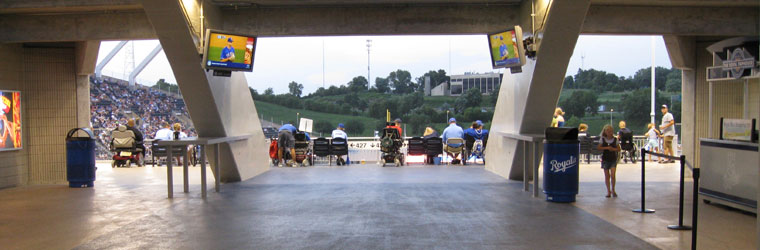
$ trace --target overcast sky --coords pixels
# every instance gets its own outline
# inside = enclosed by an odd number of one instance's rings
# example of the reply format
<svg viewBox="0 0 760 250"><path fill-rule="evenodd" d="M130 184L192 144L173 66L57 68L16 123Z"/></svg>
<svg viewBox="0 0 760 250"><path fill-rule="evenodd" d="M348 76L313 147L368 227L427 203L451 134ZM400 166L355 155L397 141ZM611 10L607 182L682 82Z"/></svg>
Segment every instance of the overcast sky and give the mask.
<svg viewBox="0 0 760 250"><path fill-rule="evenodd" d="M430 70L444 69L449 75L470 72L504 72L491 68L488 52L487 37L483 35L457 36L357 36L261 38L256 49L253 73L246 73L249 86L262 92L271 86L277 94L287 92L287 84L292 81L304 84L304 93L310 93L323 86L323 78L325 86L345 84L356 76L367 76L367 39L372 40L370 61L372 85L376 76L386 77L388 73L397 69L409 70L414 79ZM566 75L574 75L580 67L587 69L592 68L609 72L622 76L632 76L638 69L651 66L651 36L610 36L582 35L579 39L568 67ZM138 65L154 47L160 43L156 40L133 41L123 48L104 69L103 74L126 79L133 65ZM138 83L152 85L159 79L163 78L172 83L176 82L164 53L160 52L138 77ZM662 37L656 37L655 54L657 66L671 67ZM102 42L98 59L98 63L115 47L118 41ZM133 47L134 60L128 55L129 47Z"/></svg>

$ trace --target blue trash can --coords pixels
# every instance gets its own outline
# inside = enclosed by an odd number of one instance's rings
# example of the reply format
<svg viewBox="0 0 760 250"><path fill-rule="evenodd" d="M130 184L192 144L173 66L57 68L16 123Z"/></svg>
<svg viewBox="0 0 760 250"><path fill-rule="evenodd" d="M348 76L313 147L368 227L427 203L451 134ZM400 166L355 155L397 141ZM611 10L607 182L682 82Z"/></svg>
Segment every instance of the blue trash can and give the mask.
<svg viewBox="0 0 760 250"><path fill-rule="evenodd" d="M67 170L67 178L70 187L94 187L96 166L95 165L95 154L96 142L92 130L85 128L74 128L67 133L66 140ZM76 134L83 134L76 132L81 131L87 136L83 137L76 136Z"/></svg>
<svg viewBox="0 0 760 250"><path fill-rule="evenodd" d="M577 128L547 128L545 132L546 138L544 141L544 163L543 167L544 171L544 179L543 186L547 201L558 202L574 202L578 192L579 178L579 155L580 147L578 139L578 132Z"/></svg>

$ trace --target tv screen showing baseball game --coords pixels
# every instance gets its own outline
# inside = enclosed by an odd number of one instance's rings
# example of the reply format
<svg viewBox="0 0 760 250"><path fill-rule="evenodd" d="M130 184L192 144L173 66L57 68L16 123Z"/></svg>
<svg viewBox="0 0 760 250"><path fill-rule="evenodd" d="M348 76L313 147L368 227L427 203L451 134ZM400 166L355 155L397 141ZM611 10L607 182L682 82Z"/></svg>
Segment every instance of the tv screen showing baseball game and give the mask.
<svg viewBox="0 0 760 250"><path fill-rule="evenodd" d="M515 26L514 28L498 32L488 34L488 38L492 64L493 68L505 68L518 67L524 65L525 61L525 57L522 39L522 33L519 26Z"/></svg>
<svg viewBox="0 0 760 250"><path fill-rule="evenodd" d="M257 38L252 36L230 34L213 30L208 30L206 36L206 46L203 60L205 68L210 69L236 71L252 71L253 67L253 63Z"/></svg>
<svg viewBox="0 0 760 250"><path fill-rule="evenodd" d="M20 92L16 91L12 91L0 90L0 114L0 151L22 149L21 124L21 111L20 107L21 103L20 97Z"/></svg>

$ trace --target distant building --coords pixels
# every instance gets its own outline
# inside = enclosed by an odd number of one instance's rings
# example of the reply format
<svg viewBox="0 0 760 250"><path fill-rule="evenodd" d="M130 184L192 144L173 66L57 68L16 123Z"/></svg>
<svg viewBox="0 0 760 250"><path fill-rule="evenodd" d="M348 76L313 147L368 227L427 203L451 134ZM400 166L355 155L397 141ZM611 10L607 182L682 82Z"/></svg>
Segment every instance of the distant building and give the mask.
<svg viewBox="0 0 760 250"><path fill-rule="evenodd" d="M491 72L492 73L466 73L463 75L452 75L451 78L450 84L444 82L439 84L430 91L430 96L458 96L466 92L471 88L476 88L480 89L482 94L486 95L490 95L500 84L503 74Z"/></svg>

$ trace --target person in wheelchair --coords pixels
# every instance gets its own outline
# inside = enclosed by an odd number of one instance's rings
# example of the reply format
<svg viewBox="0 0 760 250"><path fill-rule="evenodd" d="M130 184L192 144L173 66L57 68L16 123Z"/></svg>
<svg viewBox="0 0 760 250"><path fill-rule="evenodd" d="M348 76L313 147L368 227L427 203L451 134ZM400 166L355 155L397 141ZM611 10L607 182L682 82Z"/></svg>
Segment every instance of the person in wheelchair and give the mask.
<svg viewBox="0 0 760 250"><path fill-rule="evenodd" d="M402 121L400 118L396 118L393 123L390 123L385 127L389 128L393 128L397 129L399 136L403 137L403 131L401 125Z"/></svg>
<svg viewBox="0 0 760 250"><path fill-rule="evenodd" d="M483 155L487 141L488 134L488 130L483 129L483 125L482 121L478 120L473 122L470 128L464 130L465 144L465 157L469 158L473 156L477 158L484 159L484 155Z"/></svg>
<svg viewBox="0 0 760 250"><path fill-rule="evenodd" d="M135 136L135 140L136 146L137 149L141 149L139 151L140 156L139 159L140 161L139 165L143 165L143 160L145 156L146 149L144 143L144 137L141 131L136 127L136 123L135 119L129 119L126 126L128 130L133 132Z"/></svg>
<svg viewBox="0 0 760 250"><path fill-rule="evenodd" d="M633 133L630 129L626 128L626 121L620 121L619 124L618 139L620 143L621 151L621 157L626 164L629 159L632 163L636 163L637 149L633 142Z"/></svg>
<svg viewBox="0 0 760 250"><path fill-rule="evenodd" d="M115 152L112 165L113 167L126 166L133 162L141 166L141 162L139 161L141 149L136 147L136 139L135 134L124 125L120 125L116 130L112 131L111 150Z"/></svg>
<svg viewBox="0 0 760 250"><path fill-rule="evenodd" d="M404 156L401 152L401 148L403 144L403 139L401 136L400 131L401 129L393 123L390 123L383 129L381 137L380 145L382 153L382 158L383 166L387 163L394 163L398 167L404 165Z"/></svg>
<svg viewBox="0 0 760 250"><path fill-rule="evenodd" d="M456 124L456 119L452 117L449 120L449 126L445 129L442 134L442 140L444 143L444 150L452 159L451 164L459 164L462 160L457 159L462 152L464 147L464 132L462 128Z"/></svg>

